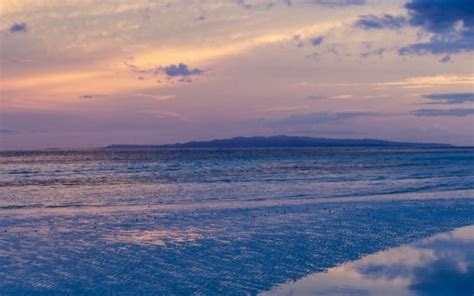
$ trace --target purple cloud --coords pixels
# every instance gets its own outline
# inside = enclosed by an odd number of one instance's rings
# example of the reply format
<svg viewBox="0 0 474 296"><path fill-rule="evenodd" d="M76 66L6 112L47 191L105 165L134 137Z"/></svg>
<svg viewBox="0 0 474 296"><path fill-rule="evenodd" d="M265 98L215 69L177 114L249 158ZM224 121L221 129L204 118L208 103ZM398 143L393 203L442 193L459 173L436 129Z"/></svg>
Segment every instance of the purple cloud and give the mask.
<svg viewBox="0 0 474 296"><path fill-rule="evenodd" d="M186 65L182 63L177 64L179 65L172 65L166 66L162 68L165 74L170 77L189 76L194 75L198 75L204 72L204 71L198 68L191 69Z"/></svg>
<svg viewBox="0 0 474 296"><path fill-rule="evenodd" d="M371 15L366 15L362 16L354 23L354 27L360 28L365 30L384 29L398 29L402 27L406 24L406 18L402 16L394 16L387 14L381 16Z"/></svg>
<svg viewBox="0 0 474 296"><path fill-rule="evenodd" d="M11 33L26 32L27 32L27 24L25 23L14 23L10 28L9 30Z"/></svg>

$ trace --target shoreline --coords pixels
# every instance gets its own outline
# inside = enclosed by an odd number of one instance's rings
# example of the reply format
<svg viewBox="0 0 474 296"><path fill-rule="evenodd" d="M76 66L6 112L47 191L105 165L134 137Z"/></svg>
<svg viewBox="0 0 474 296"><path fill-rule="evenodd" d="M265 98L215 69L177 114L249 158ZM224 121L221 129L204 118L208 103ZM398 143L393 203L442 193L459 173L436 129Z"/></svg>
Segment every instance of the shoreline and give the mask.
<svg viewBox="0 0 474 296"><path fill-rule="evenodd" d="M336 197L293 199L276 199L254 200L209 201L186 203L141 205L99 205L93 206L89 205L79 206L54 206L35 208L24 208L0 209L0 213L9 214L14 214L15 216L28 215L54 214L57 213L63 214L88 213L99 213L125 212L164 211L186 211L216 209L239 209L260 208L284 206L295 206L334 203L357 202L388 202L408 200L442 200L465 199L474 199L474 188L467 190L454 190L431 192L369 195L349 197Z"/></svg>

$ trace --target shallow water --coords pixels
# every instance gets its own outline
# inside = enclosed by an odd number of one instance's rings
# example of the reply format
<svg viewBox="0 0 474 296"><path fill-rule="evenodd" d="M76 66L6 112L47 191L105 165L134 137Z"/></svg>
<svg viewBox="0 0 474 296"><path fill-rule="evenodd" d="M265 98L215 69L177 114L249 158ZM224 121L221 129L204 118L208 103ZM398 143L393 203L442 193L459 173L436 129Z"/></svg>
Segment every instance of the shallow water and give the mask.
<svg viewBox="0 0 474 296"><path fill-rule="evenodd" d="M474 224L474 150L465 149L429 150L347 149L298 149L294 150L203 150L181 151L96 151L6 152L0 154L0 290L2 294L14 295L23 293L62 294L255 294L381 250L402 245L458 227Z"/></svg>
<svg viewBox="0 0 474 296"><path fill-rule="evenodd" d="M467 226L406 245L367 256L354 262L346 263L323 272L307 276L300 280L277 287L260 295L379 295L411 296L416 295L465 295L470 296L474 294L474 226Z"/></svg>

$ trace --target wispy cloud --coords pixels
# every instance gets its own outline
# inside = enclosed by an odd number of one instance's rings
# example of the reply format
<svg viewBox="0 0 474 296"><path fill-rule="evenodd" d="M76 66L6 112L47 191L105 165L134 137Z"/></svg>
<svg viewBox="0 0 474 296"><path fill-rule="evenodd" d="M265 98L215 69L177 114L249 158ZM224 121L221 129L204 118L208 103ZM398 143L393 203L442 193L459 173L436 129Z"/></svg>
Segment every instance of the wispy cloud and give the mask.
<svg viewBox="0 0 474 296"><path fill-rule="evenodd" d="M278 5L283 5L287 7L291 7L293 4L292 0L256 0L258 1L252 0L232 0L240 6L247 9L264 10L268 10L273 8Z"/></svg>
<svg viewBox="0 0 474 296"><path fill-rule="evenodd" d="M345 6L362 5L366 4L366 0L307 0L304 2L309 3L321 5L333 7L341 6Z"/></svg>
<svg viewBox="0 0 474 296"><path fill-rule="evenodd" d="M330 98L328 96L318 95L311 95L306 98L313 100L318 100Z"/></svg>
<svg viewBox="0 0 474 296"><path fill-rule="evenodd" d="M153 94L144 92L140 92L138 93L133 94L140 97L142 97L152 99L156 101L165 101L173 99L176 96L174 95L167 95Z"/></svg>
<svg viewBox="0 0 474 296"><path fill-rule="evenodd" d="M259 110L257 111L270 112L285 112L299 110L303 110L308 108L308 105L296 105L292 106L277 106Z"/></svg>
<svg viewBox="0 0 474 296"><path fill-rule="evenodd" d="M435 86L444 85L474 85L474 75L436 75L434 76L424 76L414 77L408 78L404 80L384 82L376 83L376 85L381 86L397 86L405 88L419 88Z"/></svg>
<svg viewBox="0 0 474 296"><path fill-rule="evenodd" d="M436 94L429 94L422 96L427 99L431 100L431 104L456 104L468 102L474 102L474 93L440 93Z"/></svg>
<svg viewBox="0 0 474 296"><path fill-rule="evenodd" d="M342 95L337 95L330 97L333 99L349 99L353 97L353 95L349 94L340 94Z"/></svg>
<svg viewBox="0 0 474 296"><path fill-rule="evenodd" d="M382 58L386 50L385 48L373 48L373 43L371 42L362 42L362 50L360 54L360 57L363 58L367 58L371 56L377 56L381 58Z"/></svg>
<svg viewBox="0 0 474 296"><path fill-rule="evenodd" d="M80 95L79 97L85 99L89 99L101 97L103 97L106 95L98 94L82 94L84 95Z"/></svg>
<svg viewBox="0 0 474 296"><path fill-rule="evenodd" d="M377 56L381 58L383 57L384 53L387 50L384 48L380 48L376 49L366 49L359 55L363 58L367 58L371 56Z"/></svg>
<svg viewBox="0 0 474 296"><path fill-rule="evenodd" d="M131 63L127 61L123 61L124 64L131 73L136 74L139 80L144 80L148 78L156 77L164 74L168 79L175 78L180 82L193 82L189 77L194 76L204 73L204 70L197 68L191 68L187 65L183 63L173 64L165 66L155 66L144 68L138 66Z"/></svg>
<svg viewBox="0 0 474 296"><path fill-rule="evenodd" d="M333 112L335 113L327 112L317 112L319 113L299 114L293 115L289 117L282 119L277 120L272 122L272 125L280 126L291 125L305 125L322 124L337 121L341 121L359 117L371 116L376 115L376 113L370 112Z"/></svg>
<svg viewBox="0 0 474 296"><path fill-rule="evenodd" d="M463 117L474 114L474 109L472 108L456 108L452 109L419 109L412 112L417 116L423 117L438 117L442 116L459 117Z"/></svg>
<svg viewBox="0 0 474 296"><path fill-rule="evenodd" d="M338 95L327 96L323 95L311 95L306 98L313 100L331 99L337 99L335 100L342 99L349 99L353 97L353 95L349 94L342 94Z"/></svg>
<svg viewBox="0 0 474 296"><path fill-rule="evenodd" d="M399 29L404 26L407 22L405 16L394 16L387 14L379 16L375 15L366 15L360 16L358 20L353 24L354 27L359 28L366 30L387 29Z"/></svg>

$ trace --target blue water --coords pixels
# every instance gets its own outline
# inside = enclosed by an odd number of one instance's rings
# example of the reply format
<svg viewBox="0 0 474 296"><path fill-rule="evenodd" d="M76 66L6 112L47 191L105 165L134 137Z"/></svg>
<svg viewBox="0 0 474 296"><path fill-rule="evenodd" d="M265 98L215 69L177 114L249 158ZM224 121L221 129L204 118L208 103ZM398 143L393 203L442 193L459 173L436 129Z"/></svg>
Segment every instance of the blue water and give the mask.
<svg viewBox="0 0 474 296"><path fill-rule="evenodd" d="M474 149L358 149L327 148L319 149L173 150L115 151L96 150L74 151L0 152L0 294L137 294L255 294L360 257L458 227L474 224Z"/></svg>
<svg viewBox="0 0 474 296"><path fill-rule="evenodd" d="M363 295L372 296L385 295L402 296L425 295L429 296L462 295L470 296L474 294L474 226L467 226L448 232L439 234L410 244L369 255L357 261L346 263L321 273L312 274L298 281L285 284L263 294L268 295L288 296L293 295Z"/></svg>
<svg viewBox="0 0 474 296"><path fill-rule="evenodd" d="M239 200L293 198L322 198L414 192L427 192L474 188L474 149L429 150L351 149L329 149L257 150L181 150L109 151L5 152L0 154L0 185L3 193L0 202L0 207L43 207L47 206L141 204L200 202L206 200Z"/></svg>

